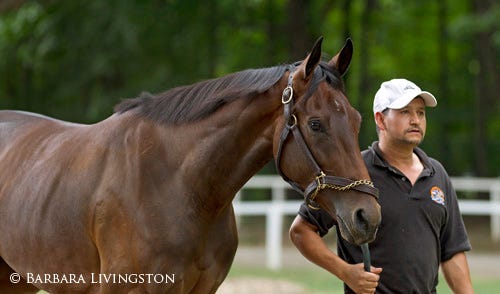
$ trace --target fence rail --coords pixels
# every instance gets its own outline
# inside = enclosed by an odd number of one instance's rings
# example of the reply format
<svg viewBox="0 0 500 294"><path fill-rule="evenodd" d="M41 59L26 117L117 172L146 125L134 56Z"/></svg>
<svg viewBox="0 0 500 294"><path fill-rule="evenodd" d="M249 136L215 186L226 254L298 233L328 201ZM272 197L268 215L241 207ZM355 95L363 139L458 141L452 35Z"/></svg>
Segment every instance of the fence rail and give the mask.
<svg viewBox="0 0 500 294"><path fill-rule="evenodd" d="M286 200L285 195L290 186L278 176L257 175L250 179L243 187L242 191L249 189L271 189L271 201L241 201L241 190L238 194L233 202L236 216L249 215L262 215L266 216L266 260L268 268L276 270L281 268L282 264L282 244L283 216L288 215L296 215L302 201L298 200ZM488 178L464 178L452 177L451 180L456 191L477 192L489 192L489 200L471 200L459 199L459 207L463 215L489 215L491 218L491 237L496 242L500 242L500 179Z"/></svg>

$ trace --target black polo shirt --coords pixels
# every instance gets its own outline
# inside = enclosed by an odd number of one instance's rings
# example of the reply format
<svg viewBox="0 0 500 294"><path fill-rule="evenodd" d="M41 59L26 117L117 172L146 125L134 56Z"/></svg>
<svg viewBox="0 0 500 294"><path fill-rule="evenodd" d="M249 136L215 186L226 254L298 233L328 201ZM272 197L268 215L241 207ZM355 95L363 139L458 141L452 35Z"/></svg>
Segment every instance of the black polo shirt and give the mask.
<svg viewBox="0 0 500 294"><path fill-rule="evenodd" d="M379 204L381 205L382 220L375 241L369 244L373 266L383 268L376 293L435 293L438 280L438 271L440 262L448 260L456 253L470 250L471 248L459 209L456 195L446 171L438 161L429 157L418 147L413 150L424 165L424 169L414 185L398 170L387 163L380 155L378 142L374 142L371 148L363 151L362 155L368 169L371 179L380 192ZM308 221L318 227L320 236L325 235L336 223L324 210L313 210L303 204L298 213ZM363 262L360 248L347 242L340 237L340 233L337 226L337 251L339 256L351 264ZM353 293L346 285L346 293Z"/></svg>

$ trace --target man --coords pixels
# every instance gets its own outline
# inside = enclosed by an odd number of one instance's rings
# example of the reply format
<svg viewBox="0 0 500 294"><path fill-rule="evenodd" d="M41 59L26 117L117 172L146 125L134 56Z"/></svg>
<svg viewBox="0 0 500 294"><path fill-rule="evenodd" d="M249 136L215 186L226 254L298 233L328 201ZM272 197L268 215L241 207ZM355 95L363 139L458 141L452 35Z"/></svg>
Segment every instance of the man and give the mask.
<svg viewBox="0 0 500 294"><path fill-rule="evenodd" d="M394 79L383 83L375 96L373 108L379 140L362 153L372 181L379 190L382 219L375 241L369 244L373 265L370 272L364 272L360 248L337 237L337 255L329 249L321 238L335 225L335 221L322 210L314 210L303 204L290 229L290 236L292 241L305 257L343 280L346 293L435 293L438 280L438 271L440 265L448 284L454 293L473 293L467 260L464 252L471 249L458 206L456 195L446 172L439 162L427 156L418 146L423 140L426 129L426 107L435 107L437 103L435 98L431 93L423 91L413 83L404 79ZM337 236L341 235L337 227Z"/></svg>

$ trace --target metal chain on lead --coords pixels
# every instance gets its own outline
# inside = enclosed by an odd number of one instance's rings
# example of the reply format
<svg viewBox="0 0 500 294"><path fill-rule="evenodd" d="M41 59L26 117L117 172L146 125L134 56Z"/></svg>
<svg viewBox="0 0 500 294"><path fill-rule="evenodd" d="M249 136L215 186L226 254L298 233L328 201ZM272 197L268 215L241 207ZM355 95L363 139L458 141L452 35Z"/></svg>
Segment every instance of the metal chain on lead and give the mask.
<svg viewBox="0 0 500 294"><path fill-rule="evenodd" d="M315 190L312 194L310 198L312 200L314 200L319 192L322 190L326 189L330 189L338 191L346 191L351 189L357 186L364 185L371 186L369 187L374 187L374 185L372 181L368 180L357 180L349 184L344 186L340 186L331 184L322 183L321 179L326 176L322 171L316 178L316 180L318 184Z"/></svg>
<svg viewBox="0 0 500 294"><path fill-rule="evenodd" d="M374 187L373 182L372 182L368 180L357 180L345 186L340 186L329 184L322 184L320 190L328 188L331 189L340 191L344 191L349 190L357 186L362 185L367 185L373 187Z"/></svg>

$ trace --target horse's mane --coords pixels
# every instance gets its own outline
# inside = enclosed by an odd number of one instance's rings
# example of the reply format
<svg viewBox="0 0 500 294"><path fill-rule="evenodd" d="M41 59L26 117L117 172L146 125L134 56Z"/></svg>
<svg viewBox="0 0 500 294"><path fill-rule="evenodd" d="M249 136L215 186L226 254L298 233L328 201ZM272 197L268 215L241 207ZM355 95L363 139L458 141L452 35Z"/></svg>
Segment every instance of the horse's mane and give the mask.
<svg viewBox="0 0 500 294"><path fill-rule="evenodd" d="M199 82L192 85L177 87L157 95L153 95L148 93L142 93L139 97L125 100L115 106L113 110L117 113L123 113L133 109L137 111L139 114L161 123L170 124L179 124L198 120L206 117L213 113L222 106L239 98L248 97L252 97L266 91L274 85L283 75L285 71L292 67L286 65L257 69L250 69L234 73L218 78ZM326 78L329 83L339 86L340 78L328 67L323 62L314 74L321 80ZM319 81L315 77L314 80Z"/></svg>

